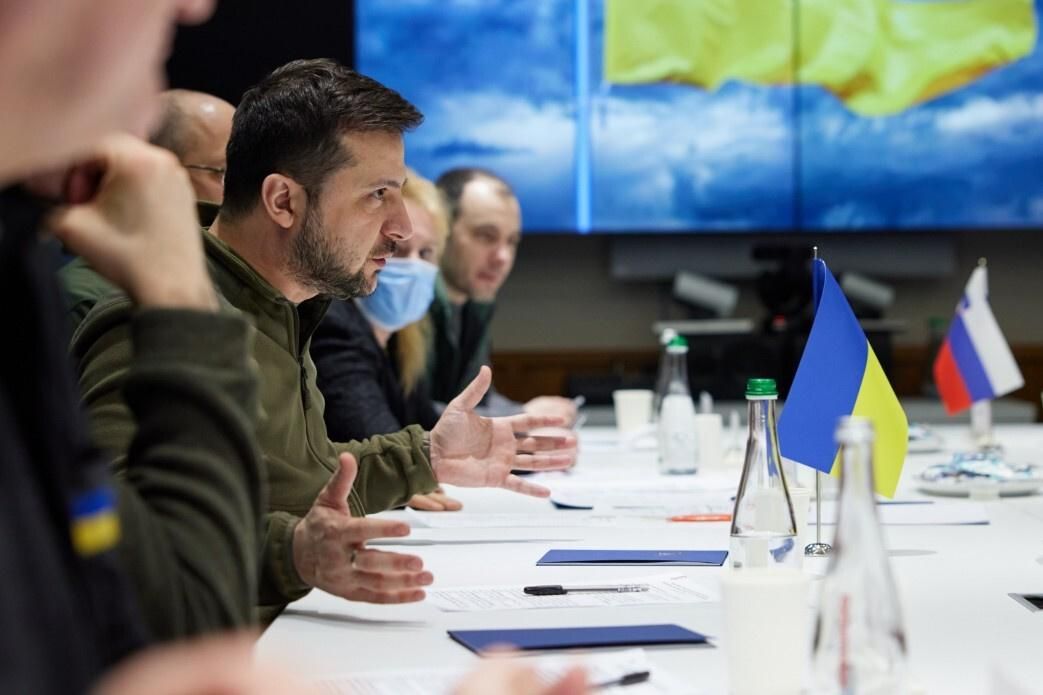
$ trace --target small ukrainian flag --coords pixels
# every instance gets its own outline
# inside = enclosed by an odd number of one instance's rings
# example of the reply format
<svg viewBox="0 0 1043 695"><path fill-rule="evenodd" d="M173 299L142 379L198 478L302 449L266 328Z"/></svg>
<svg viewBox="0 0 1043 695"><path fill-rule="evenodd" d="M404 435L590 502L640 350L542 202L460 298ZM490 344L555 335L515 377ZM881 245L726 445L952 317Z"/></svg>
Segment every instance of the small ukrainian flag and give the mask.
<svg viewBox="0 0 1043 695"><path fill-rule="evenodd" d="M71 538L75 552L84 557L95 555L111 549L118 543L120 536L120 526L115 503L115 495L110 487L99 487L78 496L73 502L71 513Z"/></svg>
<svg viewBox="0 0 1043 695"><path fill-rule="evenodd" d="M784 457L827 473L833 473L838 451L833 434L839 417L850 415L861 416L872 420L875 433L873 468L875 491L890 498L894 496L902 470L908 445L908 427L906 415L845 296L824 262L816 258L813 269L815 312L812 328L778 424L780 451Z"/></svg>

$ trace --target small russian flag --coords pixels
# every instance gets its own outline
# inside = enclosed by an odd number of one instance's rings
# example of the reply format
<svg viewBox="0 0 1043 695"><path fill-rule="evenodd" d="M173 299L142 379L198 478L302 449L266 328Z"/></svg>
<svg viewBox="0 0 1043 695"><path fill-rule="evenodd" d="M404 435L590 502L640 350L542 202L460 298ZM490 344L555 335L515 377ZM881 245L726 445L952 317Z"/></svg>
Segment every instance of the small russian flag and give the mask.
<svg viewBox="0 0 1043 695"><path fill-rule="evenodd" d="M1019 388L1024 384L1023 378L988 303L987 274L985 266L979 266L972 273L946 338L936 358L933 369L934 379L947 412L951 415L968 408L972 403L996 398Z"/></svg>

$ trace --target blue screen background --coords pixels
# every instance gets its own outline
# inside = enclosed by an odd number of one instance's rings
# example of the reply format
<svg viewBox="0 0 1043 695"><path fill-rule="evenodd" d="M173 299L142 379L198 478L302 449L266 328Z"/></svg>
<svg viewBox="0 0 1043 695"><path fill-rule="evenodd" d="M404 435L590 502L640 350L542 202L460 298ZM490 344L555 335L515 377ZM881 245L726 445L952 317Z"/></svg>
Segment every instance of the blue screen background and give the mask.
<svg viewBox="0 0 1043 695"><path fill-rule="evenodd" d="M560 232L730 232L803 229L841 231L1043 227L1043 57L1038 46L1029 57L991 72L965 88L888 117L866 118L851 112L833 95L817 87L765 87L731 81L712 93L689 85L609 86L601 80L602 3L597 0L356 0L357 69L400 91L426 114L425 125L407 137L407 162L430 179L452 167L477 165L493 169L510 181L520 197L525 230ZM589 93L584 104L577 103L577 69L587 60ZM587 163L577 158L577 140L591 143ZM1036 0L1037 17L1041 16L1043 0ZM587 50L579 62L576 47Z"/></svg>

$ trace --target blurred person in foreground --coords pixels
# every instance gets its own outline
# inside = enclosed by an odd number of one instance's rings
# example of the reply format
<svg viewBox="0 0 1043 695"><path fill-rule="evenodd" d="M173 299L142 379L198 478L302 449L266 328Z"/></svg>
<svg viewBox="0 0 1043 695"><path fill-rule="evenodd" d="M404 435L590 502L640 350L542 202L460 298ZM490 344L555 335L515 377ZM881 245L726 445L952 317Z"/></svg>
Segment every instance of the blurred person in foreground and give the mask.
<svg viewBox="0 0 1043 695"><path fill-rule="evenodd" d="M147 132L174 22L200 22L210 14L211 3L183 0L93 2L12 0L0 6L0 91L6 104L0 117L0 179L7 187L0 196L0 279L11 325L0 375L0 469L3 473L0 566L4 567L5 598L1 602L0 692L83 693L99 674L151 640L250 624L256 590L263 477L253 434L257 382L248 361L250 329L243 319L222 313L203 261L187 176L171 155L114 131ZM106 458L93 448L77 406L58 292L37 230L50 228L68 248L85 257L133 299L135 358L126 381L127 399L139 428L124 480L109 480ZM73 162L83 162L66 176L37 176L41 172L65 169ZM13 183L32 178L31 193Z"/></svg>
<svg viewBox="0 0 1043 695"><path fill-rule="evenodd" d="M194 599L230 608L223 618L234 623L251 604L260 480L250 429L255 382L247 362L249 329L243 320L218 313L218 301L205 272L185 174L172 158L126 136L107 136L113 130L145 131L174 22L202 22L213 8L210 2L195 0L9 1L0 6L0 92L6 103L0 118L0 180L5 186L74 161L85 162L56 186L38 181L32 190L58 198L59 207L49 210L34 197L8 187L0 196L0 279L16 330L8 337L6 359L0 371L0 470L3 474L0 567L4 567L5 597L0 603L1 655L0 692L84 693L103 670L140 648L147 638L122 575L140 552L175 564L139 568L139 593L153 579L167 600L171 618ZM46 214L49 228L126 291L138 307L134 328L136 357L126 384L128 400L141 426L129 464L128 480L108 491L103 459L93 451L84 433L66 361L59 299L36 230ZM283 693L293 689L254 672L242 646L206 643L156 652L131 662L100 685L102 695L179 695ZM193 500L194 476L213 454L222 461L221 474L205 497ZM236 564L242 576L227 593L205 586L213 568ZM494 684L499 672L470 680L475 693ZM210 557L196 558L197 533L206 534ZM188 339L203 331L220 337L193 348ZM182 560L196 564L191 573L176 568ZM174 449L152 444L174 441ZM196 452L186 460L178 452Z"/></svg>

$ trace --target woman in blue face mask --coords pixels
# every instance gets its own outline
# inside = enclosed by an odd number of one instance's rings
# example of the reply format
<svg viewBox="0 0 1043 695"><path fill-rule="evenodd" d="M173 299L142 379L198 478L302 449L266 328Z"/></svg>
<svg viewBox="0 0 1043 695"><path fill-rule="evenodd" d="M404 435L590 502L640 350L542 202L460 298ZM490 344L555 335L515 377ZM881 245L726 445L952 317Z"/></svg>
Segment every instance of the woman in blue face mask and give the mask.
<svg viewBox="0 0 1043 695"><path fill-rule="evenodd" d="M370 296L334 302L312 338L311 354L316 365L318 385L326 401L324 415L329 436L335 441L361 440L376 434L395 432L415 423L430 431L440 417L431 400L424 380L430 329L426 313L433 299L438 265L448 232L448 218L435 185L410 170L403 195L414 236L398 245L394 256L379 273L376 289ZM439 510L460 509L459 503L436 491L426 495L418 495L409 503L418 509Z"/></svg>

